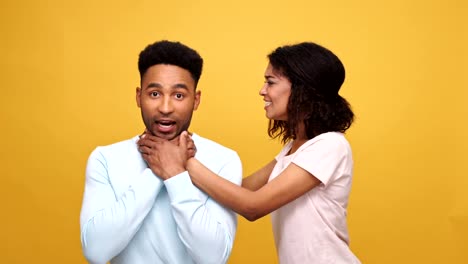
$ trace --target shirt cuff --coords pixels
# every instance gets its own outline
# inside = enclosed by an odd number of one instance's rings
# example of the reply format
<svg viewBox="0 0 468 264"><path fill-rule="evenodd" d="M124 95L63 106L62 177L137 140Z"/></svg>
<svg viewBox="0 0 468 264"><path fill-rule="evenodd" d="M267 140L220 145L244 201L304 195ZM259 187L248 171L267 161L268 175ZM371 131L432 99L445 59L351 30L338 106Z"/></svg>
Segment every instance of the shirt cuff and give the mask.
<svg viewBox="0 0 468 264"><path fill-rule="evenodd" d="M187 171L185 171L164 181L171 203L180 203L186 201L192 201L197 199L195 198L199 198L195 188Z"/></svg>

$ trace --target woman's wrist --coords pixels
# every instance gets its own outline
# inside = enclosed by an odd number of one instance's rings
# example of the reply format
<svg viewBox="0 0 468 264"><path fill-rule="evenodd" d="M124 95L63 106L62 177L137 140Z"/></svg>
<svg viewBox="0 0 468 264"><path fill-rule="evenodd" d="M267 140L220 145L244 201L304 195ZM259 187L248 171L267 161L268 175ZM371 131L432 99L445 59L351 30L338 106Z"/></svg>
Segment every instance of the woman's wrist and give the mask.
<svg viewBox="0 0 468 264"><path fill-rule="evenodd" d="M190 171L193 167L195 164L196 160L193 156L192 158L189 158L186 163L186 170L190 172Z"/></svg>

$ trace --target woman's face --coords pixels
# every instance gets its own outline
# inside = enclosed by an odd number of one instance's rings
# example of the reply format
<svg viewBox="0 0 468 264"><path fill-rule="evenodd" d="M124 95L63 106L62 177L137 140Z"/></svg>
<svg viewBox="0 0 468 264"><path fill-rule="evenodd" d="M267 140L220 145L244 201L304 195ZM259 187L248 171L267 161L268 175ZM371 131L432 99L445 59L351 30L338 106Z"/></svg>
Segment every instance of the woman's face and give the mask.
<svg viewBox="0 0 468 264"><path fill-rule="evenodd" d="M291 83L285 76L281 75L279 71L275 70L269 63L265 72L265 83L262 88L259 92L260 96L263 96L264 103L264 108L266 112L266 117L270 119L276 120L287 121L287 109L290 93L291 95Z"/></svg>

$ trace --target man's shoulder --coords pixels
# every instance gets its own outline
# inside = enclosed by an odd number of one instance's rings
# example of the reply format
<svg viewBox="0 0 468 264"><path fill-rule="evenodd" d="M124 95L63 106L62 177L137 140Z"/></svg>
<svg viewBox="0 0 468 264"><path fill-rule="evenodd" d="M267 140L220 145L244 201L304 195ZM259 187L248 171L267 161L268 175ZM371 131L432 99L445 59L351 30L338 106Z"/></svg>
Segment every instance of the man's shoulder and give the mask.
<svg viewBox="0 0 468 264"><path fill-rule="evenodd" d="M233 159L231 158L240 159L236 151L215 141L201 136L193 132L192 138L197 148L197 157L203 156L218 160L223 159Z"/></svg>
<svg viewBox="0 0 468 264"><path fill-rule="evenodd" d="M94 152L98 152L104 155L112 154L117 155L124 153L132 149L136 148L136 146L135 146L138 136L136 136L131 138L106 145L100 145L96 147L93 151Z"/></svg>
<svg viewBox="0 0 468 264"><path fill-rule="evenodd" d="M210 170L222 177L240 185L242 178L242 163L240 158L236 151L210 139L205 138L200 136L196 134L193 134L192 137L196 146L197 151L194 157Z"/></svg>

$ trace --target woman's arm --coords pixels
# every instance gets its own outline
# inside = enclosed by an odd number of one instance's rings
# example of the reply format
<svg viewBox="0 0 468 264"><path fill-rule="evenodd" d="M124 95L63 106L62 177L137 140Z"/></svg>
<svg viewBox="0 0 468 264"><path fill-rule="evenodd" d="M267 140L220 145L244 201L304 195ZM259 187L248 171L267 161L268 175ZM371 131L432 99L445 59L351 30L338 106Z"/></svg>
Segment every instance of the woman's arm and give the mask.
<svg viewBox="0 0 468 264"><path fill-rule="evenodd" d="M211 197L225 206L230 208L250 221L254 221L264 216L297 198L313 188L319 185L320 181L307 171L292 163L279 175L274 179L255 191L242 187L236 185L216 175L194 158L187 160L187 169L194 184L207 193ZM264 178L260 177L254 177L247 185L255 189ZM261 170L268 171L273 164L275 163L271 162Z"/></svg>
<svg viewBox="0 0 468 264"><path fill-rule="evenodd" d="M269 177L271 174L276 163L276 160L272 160L272 161L251 175L247 177L242 180L242 187L252 191L255 191L267 184Z"/></svg>

